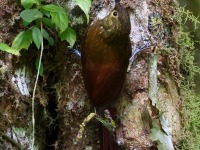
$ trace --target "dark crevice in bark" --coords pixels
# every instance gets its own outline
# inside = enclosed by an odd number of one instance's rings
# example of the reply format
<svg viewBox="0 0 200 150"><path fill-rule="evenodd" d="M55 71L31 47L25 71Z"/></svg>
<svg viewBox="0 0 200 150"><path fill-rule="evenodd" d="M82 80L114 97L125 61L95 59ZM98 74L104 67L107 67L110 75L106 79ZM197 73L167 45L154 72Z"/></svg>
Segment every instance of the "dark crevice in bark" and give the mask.
<svg viewBox="0 0 200 150"><path fill-rule="evenodd" d="M52 122L50 122L50 126L47 127L46 137L47 141L47 147L46 149L50 150L54 150L55 148L55 144L58 139L59 128L58 123L58 112L56 111L57 109L56 95L55 88L52 88L52 83L54 83L56 82L51 80L54 79L55 76L53 72L52 71L49 75L47 82L47 87L46 85L45 91L47 91L48 101L47 109L52 120Z"/></svg>

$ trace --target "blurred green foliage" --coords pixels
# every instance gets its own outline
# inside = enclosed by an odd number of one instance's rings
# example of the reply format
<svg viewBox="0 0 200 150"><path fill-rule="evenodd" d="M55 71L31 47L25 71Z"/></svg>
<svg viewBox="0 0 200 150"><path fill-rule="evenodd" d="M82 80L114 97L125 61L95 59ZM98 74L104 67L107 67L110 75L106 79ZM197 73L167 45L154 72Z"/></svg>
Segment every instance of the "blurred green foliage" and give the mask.
<svg viewBox="0 0 200 150"><path fill-rule="evenodd" d="M189 0L179 0L181 8L183 6L186 13L181 13L182 20L180 24L181 24L181 28L179 32L180 37L178 39L179 43L183 46L180 46L181 56L182 59L180 59L182 67L184 78L182 82L180 91L182 99L182 110L183 130L183 140L180 145L179 149L199 150L200 146L200 118L199 120L200 112L200 86L199 81L200 75L198 72L200 65L200 28L199 22L200 20L198 17L200 13L200 0L187 1ZM188 13L193 16L188 20ZM193 91L196 84L196 92ZM190 19L196 17L196 19ZM193 80L195 76L196 80ZM196 20L198 21L193 21Z"/></svg>
<svg viewBox="0 0 200 150"><path fill-rule="evenodd" d="M196 62L199 67L200 67L200 26L197 26L197 30L196 28L195 30L194 23L190 21L187 21L185 24L185 30L189 31L192 37L193 37L195 49L195 64ZM198 0L191 0L193 1L185 0L179 0L180 6L184 7L185 5L185 9L188 10L193 13L193 15L197 17L198 19L199 22L200 20L200 18L198 18L200 15L200 1ZM198 75L195 77L196 89L196 93L199 94L200 94L200 85L199 78L200 80L200 75Z"/></svg>

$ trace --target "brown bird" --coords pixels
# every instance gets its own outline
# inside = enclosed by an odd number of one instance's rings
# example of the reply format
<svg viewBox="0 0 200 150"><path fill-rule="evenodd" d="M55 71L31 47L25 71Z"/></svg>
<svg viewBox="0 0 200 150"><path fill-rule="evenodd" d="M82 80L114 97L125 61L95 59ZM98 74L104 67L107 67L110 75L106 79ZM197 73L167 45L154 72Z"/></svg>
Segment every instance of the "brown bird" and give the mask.
<svg viewBox="0 0 200 150"><path fill-rule="evenodd" d="M129 34L130 32L130 21L129 16L126 10L117 2L113 10L102 20L98 20L91 25L88 29L81 47L81 53L82 65L83 77L86 89L90 100L95 107L97 114L102 115L105 109L109 109L119 97L124 82L131 53ZM102 149L106 150L106 146L108 150L113 148L104 145Z"/></svg>

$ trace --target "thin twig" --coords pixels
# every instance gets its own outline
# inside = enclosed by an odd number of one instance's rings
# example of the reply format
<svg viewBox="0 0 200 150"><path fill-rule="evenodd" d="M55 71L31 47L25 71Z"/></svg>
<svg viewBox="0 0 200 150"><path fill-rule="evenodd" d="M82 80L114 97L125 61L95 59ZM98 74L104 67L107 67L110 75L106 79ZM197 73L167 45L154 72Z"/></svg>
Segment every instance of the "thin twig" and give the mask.
<svg viewBox="0 0 200 150"><path fill-rule="evenodd" d="M32 98L32 145L31 149L34 150L35 136L35 116L34 109L35 97L37 85L38 80L39 76L40 69L41 65L41 63L43 52L43 42L42 40L41 46L41 50L40 55L38 68L37 73L36 80L34 86ZM41 22L41 33L42 31L43 26Z"/></svg>
<svg viewBox="0 0 200 150"><path fill-rule="evenodd" d="M5 134L0 131L0 136L5 139L9 142L14 146L18 148L19 150L23 150L22 149L19 143L18 143L14 140Z"/></svg>
<svg viewBox="0 0 200 150"><path fill-rule="evenodd" d="M90 122L92 119L96 117L96 113L90 113L84 120L80 126L80 128L77 136L76 141L77 142L82 139L86 124Z"/></svg>

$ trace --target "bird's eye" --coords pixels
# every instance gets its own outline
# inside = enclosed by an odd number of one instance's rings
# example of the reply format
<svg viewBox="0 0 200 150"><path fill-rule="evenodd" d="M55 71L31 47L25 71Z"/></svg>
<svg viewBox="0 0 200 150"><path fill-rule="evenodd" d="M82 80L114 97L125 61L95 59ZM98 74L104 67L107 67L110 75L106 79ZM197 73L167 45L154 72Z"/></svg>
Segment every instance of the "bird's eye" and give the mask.
<svg viewBox="0 0 200 150"><path fill-rule="evenodd" d="M118 16L118 15L117 11L113 11L113 13L112 13L114 17Z"/></svg>

